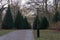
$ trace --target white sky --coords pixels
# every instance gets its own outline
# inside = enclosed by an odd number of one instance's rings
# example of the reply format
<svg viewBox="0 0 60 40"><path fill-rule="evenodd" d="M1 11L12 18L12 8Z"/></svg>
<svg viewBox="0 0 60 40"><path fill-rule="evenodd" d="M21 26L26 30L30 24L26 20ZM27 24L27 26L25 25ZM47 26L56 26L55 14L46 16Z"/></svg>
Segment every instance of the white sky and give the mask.
<svg viewBox="0 0 60 40"><path fill-rule="evenodd" d="M28 1L30 0L22 0L21 5L23 5Z"/></svg>
<svg viewBox="0 0 60 40"><path fill-rule="evenodd" d="M53 4L53 0L49 0L48 3L48 4ZM52 3L50 3L50 2L51 2Z"/></svg>
<svg viewBox="0 0 60 40"><path fill-rule="evenodd" d="M23 5L29 0L22 0L22 5ZM48 3L48 4L52 4L53 2L53 0L49 0Z"/></svg>
<svg viewBox="0 0 60 40"><path fill-rule="evenodd" d="M29 1L30 0L18 0L19 2L20 5L24 5L25 3ZM50 5L54 4L53 3L53 0L49 0L48 3ZM7 3L6 0L3 0L2 4L3 2L3 4ZM17 0L12 0L16 2ZM7 6L6 4L5 8ZM1 6L1 2L0 4ZM50 3L50 1L51 1L51 2Z"/></svg>

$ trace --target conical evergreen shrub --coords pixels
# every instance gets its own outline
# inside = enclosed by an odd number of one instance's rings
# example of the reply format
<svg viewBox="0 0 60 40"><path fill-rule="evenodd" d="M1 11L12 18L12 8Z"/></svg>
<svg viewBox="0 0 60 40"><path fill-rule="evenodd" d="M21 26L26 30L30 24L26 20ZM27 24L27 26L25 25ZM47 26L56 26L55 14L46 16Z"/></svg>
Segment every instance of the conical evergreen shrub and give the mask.
<svg viewBox="0 0 60 40"><path fill-rule="evenodd" d="M33 29L38 29L39 28L40 30L40 21L37 15L36 17L33 24Z"/></svg>
<svg viewBox="0 0 60 40"><path fill-rule="evenodd" d="M15 28L20 29L24 29L24 21L23 17L20 12L19 10L16 16L15 23Z"/></svg>
<svg viewBox="0 0 60 40"><path fill-rule="evenodd" d="M44 17L46 16L42 17L40 24L40 29L47 29L49 25L49 23L46 17Z"/></svg>
<svg viewBox="0 0 60 40"><path fill-rule="evenodd" d="M59 12L57 11L53 17L53 22L55 22L59 21Z"/></svg>
<svg viewBox="0 0 60 40"><path fill-rule="evenodd" d="M28 22L26 16L24 19L24 29L31 29L31 26Z"/></svg>
<svg viewBox="0 0 60 40"><path fill-rule="evenodd" d="M2 29L12 29L14 26L13 20L10 8L10 6L8 6L8 8L6 12L6 14L3 21L2 25Z"/></svg>

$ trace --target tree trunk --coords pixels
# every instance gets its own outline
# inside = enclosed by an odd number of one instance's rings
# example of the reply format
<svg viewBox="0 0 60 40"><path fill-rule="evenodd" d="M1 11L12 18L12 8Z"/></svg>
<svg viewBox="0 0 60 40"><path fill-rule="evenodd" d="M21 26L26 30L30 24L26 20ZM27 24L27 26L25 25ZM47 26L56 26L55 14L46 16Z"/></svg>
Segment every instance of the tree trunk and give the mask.
<svg viewBox="0 0 60 40"><path fill-rule="evenodd" d="M48 10L47 9L47 0L45 0L45 6L46 14Z"/></svg>
<svg viewBox="0 0 60 40"><path fill-rule="evenodd" d="M54 0L55 12L59 11L58 10L58 0Z"/></svg>

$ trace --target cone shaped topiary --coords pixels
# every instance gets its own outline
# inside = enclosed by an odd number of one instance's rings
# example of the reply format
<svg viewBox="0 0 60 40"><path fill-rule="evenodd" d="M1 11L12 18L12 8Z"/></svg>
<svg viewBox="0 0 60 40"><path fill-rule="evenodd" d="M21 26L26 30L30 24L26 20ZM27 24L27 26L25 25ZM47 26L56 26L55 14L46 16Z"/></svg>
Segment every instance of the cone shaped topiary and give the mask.
<svg viewBox="0 0 60 40"><path fill-rule="evenodd" d="M24 21L23 17L20 12L21 11L18 11L15 21L15 28L20 29L24 29Z"/></svg>
<svg viewBox="0 0 60 40"><path fill-rule="evenodd" d="M26 16L24 19L24 29L31 29L31 26L28 22Z"/></svg>
<svg viewBox="0 0 60 40"><path fill-rule="evenodd" d="M47 29L49 25L49 23L46 17L44 17L46 16L42 17L40 25L40 29Z"/></svg>
<svg viewBox="0 0 60 40"><path fill-rule="evenodd" d="M33 24L33 29L38 29L39 28L40 30L40 21L37 15L36 17Z"/></svg>
<svg viewBox="0 0 60 40"><path fill-rule="evenodd" d="M6 12L6 14L3 21L2 25L2 29L12 29L14 26L13 20L10 8L10 6L8 6L8 8Z"/></svg>
<svg viewBox="0 0 60 40"><path fill-rule="evenodd" d="M53 22L55 22L59 21L59 12L57 11L53 17Z"/></svg>

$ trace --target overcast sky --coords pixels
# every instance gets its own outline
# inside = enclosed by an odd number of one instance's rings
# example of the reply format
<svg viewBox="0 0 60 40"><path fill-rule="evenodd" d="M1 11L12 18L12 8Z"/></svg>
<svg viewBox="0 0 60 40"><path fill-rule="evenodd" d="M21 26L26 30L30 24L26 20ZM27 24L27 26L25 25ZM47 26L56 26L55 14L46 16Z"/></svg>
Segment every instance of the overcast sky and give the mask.
<svg viewBox="0 0 60 40"><path fill-rule="evenodd" d="M30 0L18 0L20 6L21 5L26 5L24 4ZM53 0L49 0L48 3L50 5L54 4L53 3ZM3 3L4 4L8 2L5 0L3 0L2 4ZM16 0L12 0L16 2L18 1ZM6 4L5 8L7 6ZM1 6L1 2L0 4Z"/></svg>
<svg viewBox="0 0 60 40"><path fill-rule="evenodd" d="M53 0L49 0L48 2L49 6L51 4L53 4ZM23 5L29 0L22 0L22 3L21 4Z"/></svg>

